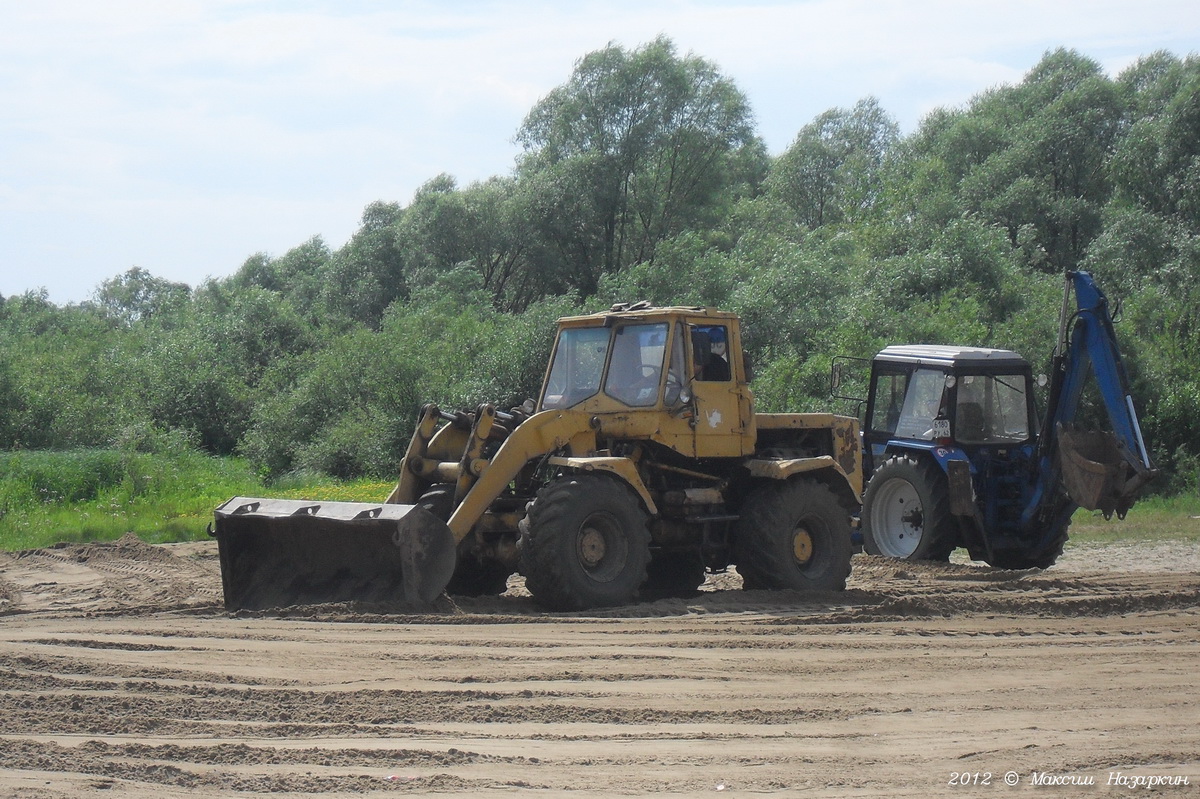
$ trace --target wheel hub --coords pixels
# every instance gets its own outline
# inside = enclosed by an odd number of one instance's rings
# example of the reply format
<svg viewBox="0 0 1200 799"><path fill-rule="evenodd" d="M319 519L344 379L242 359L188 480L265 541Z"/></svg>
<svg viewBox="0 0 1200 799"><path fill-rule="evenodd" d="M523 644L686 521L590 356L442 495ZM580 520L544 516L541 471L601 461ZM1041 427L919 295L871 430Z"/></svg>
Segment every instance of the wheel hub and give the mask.
<svg viewBox="0 0 1200 799"><path fill-rule="evenodd" d="M579 556L582 563L588 568L592 568L602 562L607 552L607 545L604 534L593 526L583 529L579 538Z"/></svg>
<svg viewBox="0 0 1200 799"><path fill-rule="evenodd" d="M812 557L813 553L813 540L811 535L807 529L803 527L798 527L795 531L793 537L793 556L797 565L803 566L807 564Z"/></svg>
<svg viewBox="0 0 1200 799"><path fill-rule="evenodd" d="M870 511L870 521L876 544L884 557L909 558L920 544L924 533L925 517L923 505L915 487L906 480L898 477L886 480L876 493L876 499Z"/></svg>

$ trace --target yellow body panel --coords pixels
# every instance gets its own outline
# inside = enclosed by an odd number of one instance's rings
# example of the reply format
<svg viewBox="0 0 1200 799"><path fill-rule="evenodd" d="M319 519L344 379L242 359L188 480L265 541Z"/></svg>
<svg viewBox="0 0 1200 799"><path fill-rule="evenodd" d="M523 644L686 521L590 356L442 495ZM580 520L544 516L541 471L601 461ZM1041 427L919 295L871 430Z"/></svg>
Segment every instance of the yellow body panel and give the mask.
<svg viewBox="0 0 1200 799"><path fill-rule="evenodd" d="M635 489L645 504L650 515L656 515L658 511L656 503L641 478L634 461L628 458L599 456L597 457L554 457L547 460L550 465L561 466L585 472L602 471L617 475Z"/></svg>

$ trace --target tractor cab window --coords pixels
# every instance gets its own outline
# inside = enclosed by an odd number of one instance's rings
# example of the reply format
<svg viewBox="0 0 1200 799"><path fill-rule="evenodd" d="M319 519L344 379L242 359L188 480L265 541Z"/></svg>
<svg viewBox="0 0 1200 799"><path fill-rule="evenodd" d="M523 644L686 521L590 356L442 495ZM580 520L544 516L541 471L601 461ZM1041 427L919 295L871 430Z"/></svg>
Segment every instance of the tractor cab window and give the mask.
<svg viewBox="0 0 1200 799"><path fill-rule="evenodd" d="M959 378L958 383L954 427L954 436L958 442L968 444L1009 444L1026 441L1030 436L1029 415L1026 392L1027 380L1023 374L1007 375L967 375Z"/></svg>
<svg viewBox="0 0 1200 799"><path fill-rule="evenodd" d="M666 350L668 327L666 323L651 324L631 324L618 327L613 338L612 355L605 387L605 393L632 407L645 407L657 404Z"/></svg>
<svg viewBox="0 0 1200 799"><path fill-rule="evenodd" d="M567 328L560 333L544 390L541 405L542 409L568 408L598 393L609 346L610 330L602 327L589 328Z"/></svg>
<svg viewBox="0 0 1200 799"><path fill-rule="evenodd" d="M934 439L934 420L942 406L942 391L946 386L946 373L933 370L917 370L908 381L908 390L905 394L904 403L900 409L900 419L896 424L895 434L907 438L918 438L928 441Z"/></svg>
<svg viewBox="0 0 1200 799"><path fill-rule="evenodd" d="M871 420L867 420L867 429L887 433L894 434L898 424L910 375L908 371L882 372L876 375L872 393L875 398Z"/></svg>
<svg viewBox="0 0 1200 799"><path fill-rule="evenodd" d="M903 370L880 372L874 377L872 418L868 422L868 429L903 437L929 440L933 439L933 420L938 416L946 379L945 373L929 369Z"/></svg>
<svg viewBox="0 0 1200 799"><path fill-rule="evenodd" d="M701 381L728 381L732 378L728 357L728 331L725 326L715 325L691 326L692 349L694 362L694 379Z"/></svg>

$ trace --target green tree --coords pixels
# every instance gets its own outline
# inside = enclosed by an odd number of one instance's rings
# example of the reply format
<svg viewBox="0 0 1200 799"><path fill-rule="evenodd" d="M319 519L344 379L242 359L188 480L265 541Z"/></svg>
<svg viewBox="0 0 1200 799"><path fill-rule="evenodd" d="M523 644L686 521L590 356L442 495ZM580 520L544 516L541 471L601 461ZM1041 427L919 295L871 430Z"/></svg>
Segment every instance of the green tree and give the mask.
<svg viewBox="0 0 1200 799"><path fill-rule="evenodd" d="M1120 141L1113 156L1111 171L1115 182L1117 199L1164 217L1173 217L1193 234L1200 233L1200 59L1192 57L1184 61L1160 53L1138 62L1118 78L1128 95L1129 115L1127 119L1128 131Z"/></svg>
<svg viewBox="0 0 1200 799"><path fill-rule="evenodd" d="M451 177L443 175L425 184L417 193L400 226L400 233L414 284L429 285L462 264L468 264L480 274L483 288L497 309L521 309L542 293L556 288L544 284L532 270L529 256L535 236L525 204L526 195L515 178L494 178L460 189Z"/></svg>
<svg viewBox="0 0 1200 799"><path fill-rule="evenodd" d="M341 330L348 325L361 324L373 329L377 328L387 307L393 302L407 297L410 287L409 255L403 243L400 227L406 211L396 203L374 202L364 210L360 227L343 248L334 253L320 273L320 282L314 293L319 294L318 306L321 325Z"/></svg>
<svg viewBox="0 0 1200 799"><path fill-rule="evenodd" d="M1088 245L1101 230L1101 212L1112 191L1105 166L1116 139L1122 116L1122 106L1116 86L1102 74L1098 64L1071 51L1058 50L1046 56L1008 98L1012 104L998 112L1020 120L1010 124L1011 140L1006 148L990 157L963 182L963 193L969 204L1008 229L1014 244L1023 225L1034 225L1039 246L1047 253L1046 271L1057 273L1078 266Z"/></svg>
<svg viewBox="0 0 1200 799"><path fill-rule="evenodd" d="M690 225L710 223L734 180L747 174L744 162L762 158L762 145L752 131L750 110L743 93L710 62L694 55L679 57L670 41L663 37L630 52L615 44L585 56L577 64L571 78L536 104L516 135L526 151L520 174L539 179L539 203L531 209L542 233L559 258L572 265L577 287L586 294L594 291L601 275L638 262L653 261L658 242Z"/></svg>
<svg viewBox="0 0 1200 799"><path fill-rule="evenodd" d="M127 324L154 319L160 321L163 317L180 312L189 299L191 290L187 284L171 281L153 276L150 272L140 267L133 267L120 276L104 281L94 293L95 302L103 311Z"/></svg>
<svg viewBox="0 0 1200 799"><path fill-rule="evenodd" d="M874 97L861 100L851 109L830 109L803 128L788 150L774 163L766 184L769 191L791 207L799 222L810 229L826 224L857 220L876 207L883 190L883 168L886 157L899 140L899 127L892 117L885 112Z"/></svg>

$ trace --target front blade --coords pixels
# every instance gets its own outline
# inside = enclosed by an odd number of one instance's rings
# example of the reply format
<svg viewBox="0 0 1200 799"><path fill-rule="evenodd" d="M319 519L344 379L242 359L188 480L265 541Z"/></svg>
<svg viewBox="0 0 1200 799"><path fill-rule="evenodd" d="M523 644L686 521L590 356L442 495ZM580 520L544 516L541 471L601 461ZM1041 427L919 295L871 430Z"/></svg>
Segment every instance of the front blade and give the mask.
<svg viewBox="0 0 1200 799"><path fill-rule="evenodd" d="M236 497L217 508L214 534L218 540L226 610L257 609L348 601L430 603L444 590L454 572L456 543L446 524L418 506Z"/></svg>

